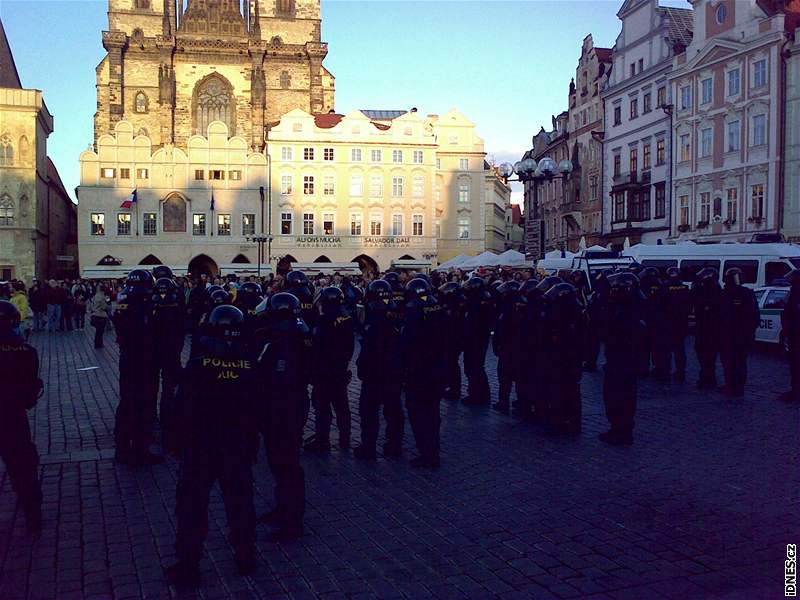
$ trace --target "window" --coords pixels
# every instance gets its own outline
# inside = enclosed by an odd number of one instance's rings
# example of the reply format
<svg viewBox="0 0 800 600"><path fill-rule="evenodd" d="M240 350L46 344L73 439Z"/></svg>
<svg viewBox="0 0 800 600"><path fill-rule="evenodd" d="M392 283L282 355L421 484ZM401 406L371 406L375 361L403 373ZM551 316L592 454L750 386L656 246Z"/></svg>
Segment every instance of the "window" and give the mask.
<svg viewBox="0 0 800 600"><path fill-rule="evenodd" d="M652 108L652 102L651 93L645 93L643 97L643 113L647 113L651 112Z"/></svg>
<svg viewBox="0 0 800 600"><path fill-rule="evenodd" d="M149 173L148 169L143 169L139 168L141 169L137 169L136 173L137 179L148 179L149 177Z"/></svg>
<svg viewBox="0 0 800 600"><path fill-rule="evenodd" d="M436 168L437 170L441 170L442 166L441 160L442 159L438 158L436 160Z"/></svg>
<svg viewBox="0 0 800 600"><path fill-rule="evenodd" d="M740 69L733 69L727 73L727 79L728 85L727 96L735 96L739 95L740 91Z"/></svg>
<svg viewBox="0 0 800 600"><path fill-rule="evenodd" d="M712 78L706 78L701 81L701 104L707 104L711 103L713 93Z"/></svg>
<svg viewBox="0 0 800 600"><path fill-rule="evenodd" d="M680 225L687 226L689 223L689 195L682 195L679 197Z"/></svg>
<svg viewBox="0 0 800 600"><path fill-rule="evenodd" d="M667 102L666 97L666 86L662 86L657 89L657 103L658 107L666 106Z"/></svg>
<svg viewBox="0 0 800 600"><path fill-rule="evenodd" d="M208 126L214 121L221 121L226 124L230 136L235 136L235 101L233 97L233 89L229 82L217 74L212 74L197 84L194 91L192 104L194 108L193 121L193 133L207 135Z"/></svg>
<svg viewBox="0 0 800 600"><path fill-rule="evenodd" d="M253 213L244 213L242 215L241 228L242 236L253 236L255 232L256 215Z"/></svg>
<svg viewBox="0 0 800 600"><path fill-rule="evenodd" d="M415 198L423 198L425 194L425 180L424 176L414 176L412 179L412 196Z"/></svg>
<svg viewBox="0 0 800 600"><path fill-rule="evenodd" d="M206 236L206 214L193 214L193 225L192 229L193 235L198 236Z"/></svg>
<svg viewBox="0 0 800 600"><path fill-rule="evenodd" d="M636 72L636 67L635 63L630 63L629 69L631 78L632 77L635 76Z"/></svg>
<svg viewBox="0 0 800 600"><path fill-rule="evenodd" d="M120 168L120 179L130 179L130 169L128 168Z"/></svg>
<svg viewBox="0 0 800 600"><path fill-rule="evenodd" d="M135 113L146 113L148 108L148 103L147 96L142 92L138 92L135 97Z"/></svg>
<svg viewBox="0 0 800 600"><path fill-rule="evenodd" d="M657 166L663 165L665 162L665 139L659 139L656 143L657 152L656 161Z"/></svg>
<svg viewBox="0 0 800 600"><path fill-rule="evenodd" d="M303 175L303 191L304 195L314 195L315 192L314 187L314 175Z"/></svg>
<svg viewBox="0 0 800 600"><path fill-rule="evenodd" d="M785 309L788 299L789 291L784 289L782 290L773 290L769 291L767 298L764 303L763 308L766 309ZM743 282L747 283L745 277L743 277ZM755 279L751 282L755 284Z"/></svg>
<svg viewBox="0 0 800 600"><path fill-rule="evenodd" d="M110 168L104 168L102 169L101 170L101 178L108 179L114 179L116 175L115 170L116 169Z"/></svg>
<svg viewBox="0 0 800 600"><path fill-rule="evenodd" d="M0 165L5 165L10 166L14 164L14 155L13 148L9 135L5 134L0 139ZM102 170L101 175L102 177Z"/></svg>
<svg viewBox="0 0 800 600"><path fill-rule="evenodd" d="M766 263L765 268L765 281L766 285L771 285L774 280L785 277L792 269L787 263L771 261Z"/></svg>
<svg viewBox="0 0 800 600"><path fill-rule="evenodd" d="M651 168L651 145L649 141L644 143L643 148L643 163L642 167L644 171Z"/></svg>
<svg viewBox="0 0 800 600"><path fill-rule="evenodd" d="M638 100L639 99L635 98L630 101L630 119L634 119L638 117Z"/></svg>
<svg viewBox="0 0 800 600"><path fill-rule="evenodd" d="M716 221L717 218L721 219L723 210L722 203L722 198L719 196L715 196L713 202L713 207L712 214Z"/></svg>
<svg viewBox="0 0 800 600"><path fill-rule="evenodd" d="M224 171L222 170L212 170L210 171L209 172L209 179L212 180L224 180Z"/></svg>
<svg viewBox="0 0 800 600"><path fill-rule="evenodd" d="M117 236L127 236L131 235L131 213L118 213L117 217Z"/></svg>
<svg viewBox="0 0 800 600"><path fill-rule="evenodd" d="M362 150L359 148L354 148L352 149L351 150L351 161L354 162L362 162Z"/></svg>
<svg viewBox="0 0 800 600"><path fill-rule="evenodd" d="M217 214L217 235L222 236L231 236L231 214Z"/></svg>
<svg viewBox="0 0 800 600"><path fill-rule="evenodd" d="M238 181L241 180L241 176L242 174L240 170L232 170L230 171L229 172L229 179L234 181Z"/></svg>
<svg viewBox="0 0 800 600"><path fill-rule="evenodd" d="M157 231L157 213L148 212L143 214L143 235L148 236L152 236L156 235Z"/></svg>
<svg viewBox="0 0 800 600"><path fill-rule="evenodd" d="M759 262L758 260L725 260L722 274L733 268L738 268L742 270L742 276L741 283L746 284L752 284L757 283Z"/></svg>
<svg viewBox="0 0 800 600"><path fill-rule="evenodd" d="M686 282L694 282L698 272L705 268L713 268L719 271L720 261L711 259L683 259L680 266L682 280Z"/></svg>
<svg viewBox="0 0 800 600"><path fill-rule="evenodd" d="M372 174L370 177L370 197L375 198L381 198L383 195L383 176L379 174Z"/></svg>
<svg viewBox="0 0 800 600"><path fill-rule="evenodd" d="M766 59L762 59L757 61L753 65L753 87L758 88L767 85L767 64Z"/></svg>
<svg viewBox="0 0 800 600"><path fill-rule="evenodd" d="M681 162L690 161L692 157L691 154L691 143L689 134L682 134L680 137L680 158Z"/></svg>
<svg viewBox="0 0 800 600"><path fill-rule="evenodd" d="M666 210L665 193L665 183L660 183L655 185L655 218L661 218L665 217Z"/></svg>
<svg viewBox="0 0 800 600"><path fill-rule="evenodd" d="M371 150L371 162L376 163L378 163L382 162L382 151L379 149L375 149Z"/></svg>
<svg viewBox="0 0 800 600"><path fill-rule="evenodd" d="M293 192L293 176L291 175L285 174L281 176L281 186L280 191L281 195L291 195Z"/></svg>
<svg viewBox="0 0 800 600"><path fill-rule="evenodd" d="M625 194L621 192L613 194L614 203L613 220L616 222L625 221Z"/></svg>
<svg viewBox="0 0 800 600"><path fill-rule="evenodd" d="M638 170L638 148L631 148L629 155L629 170L631 174L635 174Z"/></svg>
<svg viewBox="0 0 800 600"><path fill-rule="evenodd" d="M629 221L641 221L642 206L643 194L636 192L630 192Z"/></svg>
<svg viewBox="0 0 800 600"><path fill-rule="evenodd" d="M105 229L104 225L105 217L104 213L91 213L91 235L96 236L101 236L105 235Z"/></svg>
<svg viewBox="0 0 800 600"><path fill-rule="evenodd" d="M463 158L459 159L459 170L460 170L464 171L469 170L469 160L466 158Z"/></svg>
<svg viewBox="0 0 800 600"><path fill-rule="evenodd" d="M755 115L753 118L753 132L752 145L757 146L766 144L766 115Z"/></svg>
<svg viewBox="0 0 800 600"><path fill-rule="evenodd" d="M638 61L638 72L642 72L644 67L643 66L643 59L640 58Z"/></svg>
<svg viewBox="0 0 800 600"><path fill-rule="evenodd" d="M615 126L617 126L621 125L621 106L616 106L615 105L613 115L614 113L613 121Z"/></svg>
<svg viewBox="0 0 800 600"><path fill-rule="evenodd" d="M355 197L359 197L363 195L363 177L359 175L354 175L350 177L350 195Z"/></svg>
<svg viewBox="0 0 800 600"><path fill-rule="evenodd" d="M393 214L392 217L392 236L403 236L403 214Z"/></svg>
<svg viewBox="0 0 800 600"><path fill-rule="evenodd" d="M415 150L414 152L413 150L413 163L416 164L423 164L424 160L424 155L423 151L419 150Z"/></svg>
<svg viewBox="0 0 800 600"><path fill-rule="evenodd" d="M362 213L352 213L350 216L350 234L353 236L358 236L362 235Z"/></svg>
<svg viewBox="0 0 800 600"><path fill-rule="evenodd" d="M293 161L293 151L292 147L288 146L281 146L281 159L284 161Z"/></svg>
<svg viewBox="0 0 800 600"><path fill-rule="evenodd" d="M470 226L469 219L459 219L458 224L458 239L469 239L470 235Z"/></svg>
<svg viewBox="0 0 800 600"><path fill-rule="evenodd" d="M613 173L614 177L620 176L621 172L621 154L615 152L613 160Z"/></svg>
<svg viewBox="0 0 800 600"><path fill-rule="evenodd" d="M329 236L334 235L335 227L335 217L334 213L323 213L323 235Z"/></svg>
<svg viewBox="0 0 800 600"><path fill-rule="evenodd" d="M727 208L727 219L731 224L736 222L738 215L738 188L729 188L726 190Z"/></svg>
<svg viewBox="0 0 800 600"><path fill-rule="evenodd" d="M423 214L414 214L412 217L412 235L416 236L420 236L424 235L423 222Z"/></svg>
<svg viewBox="0 0 800 600"><path fill-rule="evenodd" d="M590 195L589 200L592 202L596 201L598 197L598 176L591 176L589 179Z"/></svg>
<svg viewBox="0 0 800 600"><path fill-rule="evenodd" d="M281 212L281 235L291 235L293 232L293 213L289 212Z"/></svg>
<svg viewBox="0 0 800 600"><path fill-rule="evenodd" d="M738 151L740 148L740 122L738 121L732 121L727 124L727 151L730 152Z"/></svg>
<svg viewBox="0 0 800 600"><path fill-rule="evenodd" d="M312 147L305 147L303 150L303 160L308 161L313 161L314 159L314 148Z"/></svg>
<svg viewBox="0 0 800 600"><path fill-rule="evenodd" d="M403 161L403 154L402 150L393 150L392 153L392 162L395 163L402 163Z"/></svg>
<svg viewBox="0 0 800 600"><path fill-rule="evenodd" d="M195 170L194 179L197 180L203 180L204 178L204 171L202 170Z"/></svg>
<svg viewBox="0 0 800 600"><path fill-rule="evenodd" d="M393 176L392 179L392 197L402 197L404 193L404 178L399 176Z"/></svg>
<svg viewBox="0 0 800 600"><path fill-rule="evenodd" d="M700 200L699 221L707 224L710 222L711 196L710 192L701 192L700 195Z"/></svg>
<svg viewBox="0 0 800 600"><path fill-rule="evenodd" d="M712 128L705 128L701 130L701 138L700 157L708 157L711 155L712 145Z"/></svg>
<svg viewBox="0 0 800 600"><path fill-rule="evenodd" d="M334 161L334 148L324 148L323 151L323 160L326 161Z"/></svg>
<svg viewBox="0 0 800 600"><path fill-rule="evenodd" d="M680 108L683 110L687 110L691 108L692 100L691 88L689 85L681 87L681 103Z"/></svg>
<svg viewBox="0 0 800 600"><path fill-rule="evenodd" d="M323 196L331 196L335 195L335 179L333 175L323 175Z"/></svg>
<svg viewBox="0 0 800 600"><path fill-rule="evenodd" d="M715 13L715 17L717 24L722 24L725 22L727 15L727 8L724 3L720 3L717 7Z"/></svg>
<svg viewBox="0 0 800 600"><path fill-rule="evenodd" d="M647 190L640 192L640 219L643 221L649 220L651 217L651 201L650 192L648 188Z"/></svg>
<svg viewBox="0 0 800 600"><path fill-rule="evenodd" d="M303 213L303 235L314 235L314 213Z"/></svg>
<svg viewBox="0 0 800 600"><path fill-rule="evenodd" d="M751 186L751 198L752 216L755 218L763 218L764 214L764 188L763 184L756 184Z"/></svg>
<svg viewBox="0 0 800 600"><path fill-rule="evenodd" d="M382 218L380 214L371 214L370 217L370 235L374 236L378 236L382 235Z"/></svg>
<svg viewBox="0 0 800 600"><path fill-rule="evenodd" d="M458 199L459 203L468 203L470 194L470 183L466 182L459 183L458 195Z"/></svg>

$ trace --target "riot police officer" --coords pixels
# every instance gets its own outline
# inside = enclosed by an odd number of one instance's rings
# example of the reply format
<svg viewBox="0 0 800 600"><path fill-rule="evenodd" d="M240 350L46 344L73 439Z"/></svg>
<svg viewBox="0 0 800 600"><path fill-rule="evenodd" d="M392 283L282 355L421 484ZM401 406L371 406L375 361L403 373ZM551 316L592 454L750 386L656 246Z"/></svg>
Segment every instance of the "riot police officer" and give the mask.
<svg viewBox="0 0 800 600"><path fill-rule="evenodd" d="M669 267L667 271L665 315L665 321L666 351L664 359L664 365L668 374L671 369L672 361L674 356L675 370L673 377L676 382L685 382L686 359L685 340L688 333L688 324L691 307L690 289L682 280L680 270L676 267Z"/></svg>
<svg viewBox="0 0 800 600"><path fill-rule="evenodd" d="M443 393L443 366L444 350L443 327L443 312L433 295L430 284L422 278L414 278L406 286L405 320L402 332L402 342L406 406L419 455L410 461L410 466L420 468L437 468L439 464L440 401Z"/></svg>
<svg viewBox="0 0 800 600"><path fill-rule="evenodd" d="M666 360L668 344L667 315L667 304L666 290L662 283L659 271L654 267L646 267L640 271L640 287L643 297L643 312L642 317L645 323L641 368L640 375L646 376L652 372L649 366L653 365L652 376L661 381L668 379Z"/></svg>
<svg viewBox="0 0 800 600"><path fill-rule="evenodd" d="M780 397L784 400L791 401L800 401L800 270L793 270L789 275L790 289L782 315L781 339L785 341L788 345L791 383L791 390Z"/></svg>
<svg viewBox="0 0 800 600"><path fill-rule="evenodd" d="M588 300L586 313L587 317L586 336L586 347L584 367L587 371L593 372L597 370L597 360L600 352L602 323L605 312L605 307L610 289L607 278L614 273L611 269L602 269L593 279L593 288Z"/></svg>
<svg viewBox="0 0 800 600"><path fill-rule="evenodd" d="M275 481L275 508L261 517L260 521L274 526L269 539L278 542L294 539L303 535L303 518L305 510L305 486L304 473L300 463L303 429L306 417L312 348L312 341L309 329L301 317L300 301L292 293L280 292L270 297L265 328L258 333L261 347L258 362L258 370L261 386L266 395L266 409L262 427L266 450L267 461Z"/></svg>
<svg viewBox="0 0 800 600"><path fill-rule="evenodd" d="M19 503L25 514L28 532L36 534L41 530L41 516L42 493L38 475L39 455L31 437L30 427L26 411L34 407L41 393L43 385L39 376L39 363L37 351L24 341L24 337L19 333L20 313L10 301L0 300L0 379L3 383L0 387L0 456L5 464L12 487L17 495Z"/></svg>
<svg viewBox="0 0 800 600"><path fill-rule="evenodd" d="M401 456L404 425L404 419L401 402L402 382L402 356L400 342L400 327L402 322L396 312L390 284L382 279L369 283L366 296L365 318L360 352L356 362L358 378L362 381L359 405L361 428L361 444L354 449L354 456L361 459L374 460L376 456L376 446L379 429L379 412L381 405L386 422L386 441L383 448L385 457L397 457Z"/></svg>
<svg viewBox="0 0 800 600"><path fill-rule="evenodd" d="M484 279L474 275L464 283L464 291L466 299L464 354L464 368L468 383L468 395L461 401L466 405L488 405L490 401L490 392L488 380L485 369L485 360L491 333L493 314L492 300Z"/></svg>
<svg viewBox="0 0 800 600"><path fill-rule="evenodd" d="M550 374L546 379L550 384L546 391L549 398L548 434L580 433L581 429L582 407L580 386L582 361L583 319L582 306L578 298L576 289L570 283L558 283L545 293L546 313L544 328L545 368Z"/></svg>
<svg viewBox="0 0 800 600"><path fill-rule="evenodd" d="M156 386L155 363L155 334L152 298L153 279L150 272L138 268L129 273L125 287L118 297L117 307L113 317L119 348L119 381L120 399L116 412L115 432L116 460L121 463L135 465L155 464L163 461L163 457L151 454L148 449L149 441L148 425Z"/></svg>
<svg viewBox="0 0 800 600"><path fill-rule="evenodd" d="M152 298L153 306L153 323L155 339L154 355L155 367L154 373L155 377L153 403L151 409L151 421L155 420L157 408L158 412L162 438L162 450L168 452L173 449L173 441L171 437L174 430L174 400L181 370L181 358L185 337L185 310L176 285L172 279L163 277L157 280ZM161 381L161 390L160 405L157 407L156 398L159 386L159 377Z"/></svg>
<svg viewBox="0 0 800 600"><path fill-rule="evenodd" d="M347 276L343 276L340 287L344 296L344 307L346 311L352 318L357 319L358 304L361 303L363 296L362 291L357 287L353 285L351 279ZM397 306L393 312L397 313Z"/></svg>
<svg viewBox="0 0 800 600"><path fill-rule="evenodd" d="M252 470L258 447L258 419L259 415L255 363L244 342L244 318L240 310L230 305L221 305L212 310L199 333L198 354L187 363L178 392L177 409L182 460L176 495L177 532L176 545L177 563L167 569L168 580L177 585L197 585L200 577L198 568L207 531L209 493L215 482L219 480L230 528L230 540L239 572L246 575L255 571L255 517Z"/></svg>
<svg viewBox="0 0 800 600"><path fill-rule="evenodd" d="M744 387L747 377L747 355L754 340L760 317L757 302L753 291L742 285L743 271L737 267L731 267L725 273L720 308L720 355L723 366L725 382L725 392L732 396L739 397L744 395Z"/></svg>
<svg viewBox="0 0 800 600"><path fill-rule="evenodd" d="M245 330L249 332L256 328L257 317L256 314L256 309L263 300L260 285L254 282L246 282L241 285L238 291L234 305L241 310L245 318Z"/></svg>
<svg viewBox="0 0 800 600"><path fill-rule="evenodd" d="M400 280L399 274L393 271L389 271L384 275L383 279L390 283L392 291L392 298L395 304L395 310L401 317L404 313L406 298L406 292L404 287Z"/></svg>
<svg viewBox="0 0 800 600"><path fill-rule="evenodd" d="M457 282L448 282L439 287L438 298L443 310L444 318L444 360L444 399L457 400L461 398L461 367L459 363L459 358L462 351L466 332L464 319L465 315L465 301L461 287Z"/></svg>
<svg viewBox="0 0 800 600"><path fill-rule="evenodd" d="M497 289L497 318L492 342L494 352L497 357L497 373L499 386L497 403L493 405L494 409L504 413L509 413L511 392L517 377L513 365L513 344L514 330L513 315L516 304L516 297L520 286L518 282L512 280L500 284Z"/></svg>
<svg viewBox="0 0 800 600"><path fill-rule="evenodd" d="M712 268L703 268L697 275L691 291L695 318L695 349L698 359L700 370L697 385L698 389L716 389L716 364L720 340L720 323L721 291L718 280L718 272Z"/></svg>
<svg viewBox="0 0 800 600"><path fill-rule="evenodd" d="M294 295L300 302L301 317L309 328L313 329L314 324L317 317L317 312L314 306L314 293L311 284L303 271L292 270L286 275L285 284L285 291Z"/></svg>
<svg viewBox="0 0 800 600"><path fill-rule="evenodd" d="M510 355L516 383L516 394L517 398L512 411L512 415L518 418L526 420L530 419L535 391L539 384L537 375L539 366L536 362L537 354L540 344L540 322L536 313L539 293L536 289L538 282L535 278L531 278L524 282L515 296L514 310L511 316L512 325L511 329L512 335L509 341L511 348Z"/></svg>
<svg viewBox="0 0 800 600"><path fill-rule="evenodd" d="M536 284L536 293L528 293L527 301L527 325L525 330L532 338L527 342L534 345L529 351L532 355L528 376L534 375L534 380L530 382L526 392L529 396L529 402L528 406L533 408L533 414L523 416L536 424L549 424L551 420L551 402L556 401L548 392L559 384L554 364L559 358L547 347L548 333L548 301L546 296L550 289L564 282L559 276L548 276Z"/></svg>
<svg viewBox="0 0 800 600"><path fill-rule="evenodd" d="M327 452L330 448L330 429L333 409L336 415L340 449L350 449L351 419L348 392L348 385L352 376L349 366L354 350L354 338L355 332L354 319L344 310L344 296L340 288L328 287L321 290L316 302L320 313L312 332L313 340L312 380L313 387L312 400L315 411L315 438L304 446L305 451L318 452Z"/></svg>
<svg viewBox="0 0 800 600"><path fill-rule="evenodd" d="M610 424L610 430L599 435L601 440L611 445L632 444L637 394L637 359L644 330L644 324L641 317L643 299L640 291L638 278L632 272L623 272L609 276L610 292L604 330L604 339L606 363L604 370L603 393L606 415Z"/></svg>

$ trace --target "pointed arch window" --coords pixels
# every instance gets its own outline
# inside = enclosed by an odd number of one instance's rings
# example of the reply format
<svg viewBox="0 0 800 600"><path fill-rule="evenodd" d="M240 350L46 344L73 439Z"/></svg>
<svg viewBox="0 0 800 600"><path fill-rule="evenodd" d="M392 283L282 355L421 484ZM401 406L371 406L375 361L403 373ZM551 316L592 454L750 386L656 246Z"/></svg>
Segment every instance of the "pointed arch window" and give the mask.
<svg viewBox="0 0 800 600"><path fill-rule="evenodd" d="M0 226L13 226L14 224L15 208L14 203L9 194L5 193L0 196Z"/></svg>
<svg viewBox="0 0 800 600"><path fill-rule="evenodd" d="M282 89L288 89L291 85L291 78L289 72L284 70L280 75L280 85Z"/></svg>
<svg viewBox="0 0 800 600"><path fill-rule="evenodd" d="M10 137L6 134L0 136L0 166L10 166L14 164L13 156L14 158L13 148Z"/></svg>
<svg viewBox="0 0 800 600"><path fill-rule="evenodd" d="M235 107L231 84L216 73L199 82L196 86L193 97L194 115L194 133L206 136L209 124L214 121L221 121L227 125L230 136L235 135Z"/></svg>
<svg viewBox="0 0 800 600"><path fill-rule="evenodd" d="M138 9L149 9L150 7L150 0L135 0L135 7Z"/></svg>
<svg viewBox="0 0 800 600"><path fill-rule="evenodd" d="M135 99L135 103L134 108L136 113L148 113L148 99L145 93L141 91L136 94Z"/></svg>

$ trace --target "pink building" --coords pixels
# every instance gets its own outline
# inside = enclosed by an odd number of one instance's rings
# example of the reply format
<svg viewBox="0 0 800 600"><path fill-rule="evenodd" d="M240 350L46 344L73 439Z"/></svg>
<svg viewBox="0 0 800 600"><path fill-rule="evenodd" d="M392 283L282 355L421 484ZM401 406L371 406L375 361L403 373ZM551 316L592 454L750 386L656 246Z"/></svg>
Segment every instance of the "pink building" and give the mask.
<svg viewBox="0 0 800 600"><path fill-rule="evenodd" d="M756 0L691 0L694 10L693 39L684 52L675 57L669 78L673 108L673 196L670 237L700 241L747 241L755 234L776 233L779 227L779 209L782 190L782 127L785 86L781 55L792 19L787 3Z"/></svg>

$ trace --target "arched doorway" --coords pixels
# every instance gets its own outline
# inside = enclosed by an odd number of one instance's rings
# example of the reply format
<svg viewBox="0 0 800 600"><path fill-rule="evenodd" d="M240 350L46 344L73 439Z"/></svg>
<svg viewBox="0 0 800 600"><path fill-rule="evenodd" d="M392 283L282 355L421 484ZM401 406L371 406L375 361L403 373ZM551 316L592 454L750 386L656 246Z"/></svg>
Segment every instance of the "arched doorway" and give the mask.
<svg viewBox="0 0 800 600"><path fill-rule="evenodd" d="M318 257L312 262L317 263L328 263L332 262L327 256L323 255L322 255Z"/></svg>
<svg viewBox="0 0 800 600"><path fill-rule="evenodd" d="M161 260L157 257L152 254L149 254L139 262L139 265L159 265L163 264Z"/></svg>
<svg viewBox="0 0 800 600"><path fill-rule="evenodd" d="M284 274L288 272L291 268L291 263L297 262L297 259L291 255L287 254L280 259L277 265L276 270L278 274Z"/></svg>
<svg viewBox="0 0 800 600"><path fill-rule="evenodd" d="M205 254L200 254L192 259L189 263L188 268L188 273L192 276L196 277L202 274L205 274L210 277L216 277L219 272L218 266L216 262Z"/></svg>
<svg viewBox="0 0 800 600"><path fill-rule="evenodd" d="M376 261L372 257L362 254L352 259L351 263L352 262L358 263L359 267L364 274L371 273L377 274L379 270Z"/></svg>
<svg viewBox="0 0 800 600"><path fill-rule="evenodd" d="M238 254L237 256L233 258L232 263L235 264L248 264L251 262L250 261L246 256L242 254Z"/></svg>
<svg viewBox="0 0 800 600"><path fill-rule="evenodd" d="M106 255L98 261L97 266L116 266L121 265L122 261L121 259L113 257L109 255Z"/></svg>

